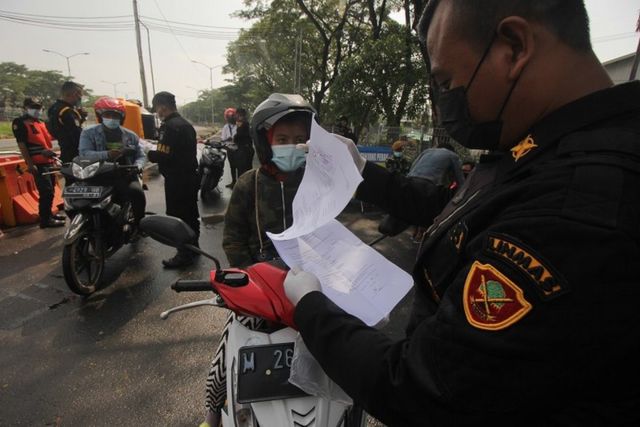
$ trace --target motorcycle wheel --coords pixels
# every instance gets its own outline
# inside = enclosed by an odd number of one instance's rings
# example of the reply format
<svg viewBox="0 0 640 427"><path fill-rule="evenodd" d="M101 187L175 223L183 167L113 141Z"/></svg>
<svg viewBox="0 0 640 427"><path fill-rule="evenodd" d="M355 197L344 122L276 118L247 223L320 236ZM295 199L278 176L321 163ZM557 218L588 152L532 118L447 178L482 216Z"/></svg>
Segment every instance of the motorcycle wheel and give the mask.
<svg viewBox="0 0 640 427"><path fill-rule="evenodd" d="M94 236L90 234L84 234L71 243L63 248L62 266L65 280L68 286L74 293L85 296L89 295L95 292L102 278L105 260L102 248L99 248Z"/></svg>
<svg viewBox="0 0 640 427"><path fill-rule="evenodd" d="M210 175L206 175L202 182L200 191L201 197L203 200L207 199L211 199L215 198L219 196L216 186L214 183L212 175L208 174Z"/></svg>

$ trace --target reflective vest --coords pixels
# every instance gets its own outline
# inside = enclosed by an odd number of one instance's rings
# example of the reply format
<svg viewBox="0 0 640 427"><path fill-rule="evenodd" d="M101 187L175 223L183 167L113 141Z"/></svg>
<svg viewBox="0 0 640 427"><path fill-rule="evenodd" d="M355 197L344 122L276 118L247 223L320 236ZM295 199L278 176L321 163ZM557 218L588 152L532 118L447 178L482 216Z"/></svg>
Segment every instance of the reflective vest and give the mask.
<svg viewBox="0 0 640 427"><path fill-rule="evenodd" d="M44 122L31 119L25 119L23 122L27 132L27 140L26 145L30 156L34 164L40 165L53 163L53 159L48 158L42 155L42 151L52 149L52 137L48 131Z"/></svg>

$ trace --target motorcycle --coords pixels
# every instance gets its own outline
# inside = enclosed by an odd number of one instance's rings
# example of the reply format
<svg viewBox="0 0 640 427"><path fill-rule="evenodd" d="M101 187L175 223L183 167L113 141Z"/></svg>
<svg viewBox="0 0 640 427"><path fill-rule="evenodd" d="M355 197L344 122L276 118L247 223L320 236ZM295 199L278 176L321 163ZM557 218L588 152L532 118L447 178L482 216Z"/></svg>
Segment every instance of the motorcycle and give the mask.
<svg viewBox="0 0 640 427"><path fill-rule="evenodd" d="M260 330L250 330L234 319L229 328L226 356L227 401L221 413L223 426L266 427L306 426L325 427L365 427L369 416L357 406L308 395L300 389L288 382L297 332L292 328L294 308L285 296L283 284L287 273L286 266L272 262L260 262L244 270L233 268L221 269L219 261L215 257L188 243L193 241L194 233L183 221L172 217L153 216L141 220L141 229L152 238L164 244L178 248L186 248L212 260L217 268L211 272L208 280L179 280L170 287L177 292L213 292L213 298L178 306L161 313L161 318L166 319L174 312L205 306L228 309L238 314L258 317L265 320L265 328Z"/></svg>
<svg viewBox="0 0 640 427"><path fill-rule="evenodd" d="M200 193L203 200L209 197L219 197L220 193L217 187L219 182L222 177L224 170L224 165L227 155L224 150L229 149L222 142L210 140L204 142L199 165L200 187Z"/></svg>
<svg viewBox="0 0 640 427"><path fill-rule="evenodd" d="M89 295L96 291L103 277L105 260L115 253L122 246L133 241L137 233L131 202L127 200L123 202L117 201L114 184L118 180L128 180L134 177L140 180L138 167L134 165L121 165L117 162L90 160L79 156L69 163L63 165L60 171L65 177L67 184L62 193L66 213L72 219L65 232L62 262L63 272L66 283L73 292L84 296Z"/></svg>

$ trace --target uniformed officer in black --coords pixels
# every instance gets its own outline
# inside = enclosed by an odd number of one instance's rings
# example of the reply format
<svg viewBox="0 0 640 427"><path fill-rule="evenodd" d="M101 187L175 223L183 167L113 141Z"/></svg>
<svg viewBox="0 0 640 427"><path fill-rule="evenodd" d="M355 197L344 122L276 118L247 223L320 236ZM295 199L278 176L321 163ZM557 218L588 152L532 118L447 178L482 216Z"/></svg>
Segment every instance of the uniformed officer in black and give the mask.
<svg viewBox="0 0 640 427"><path fill-rule="evenodd" d="M468 147L490 150L440 214L436 212L447 197L446 190L435 186L422 192L408 181L362 160L347 142L355 161L363 170L364 182L358 190L358 199L376 203L403 220L416 224L434 222L423 243L414 269L415 299L406 338L396 342L341 310L318 291L317 279L307 273L289 273L284 288L296 307L295 321L307 346L326 371L358 403L389 426L492 425L531 426L640 426L640 308L640 277L640 82L614 85L591 49L587 16L582 0L432 0L420 24L420 35L426 38L438 109L444 126L455 139Z"/></svg>
<svg viewBox="0 0 640 427"><path fill-rule="evenodd" d="M83 86L77 83L71 81L67 81L62 85L61 92L61 98L57 100L49 109L47 113L48 121L47 125L50 132L58 141L60 149L60 158L63 163L71 162L79 153L79 141L82 130L82 125L86 118L87 114L81 107L81 103L83 92Z"/></svg>
<svg viewBox="0 0 640 427"><path fill-rule="evenodd" d="M198 246L200 227L197 201L198 183L197 170L198 166L196 157L197 145L196 132L192 125L188 122L177 112L175 96L168 92L159 92L154 97L152 101L153 110L163 122L160 128L157 149L148 153L148 159L159 164L160 173L164 176L165 186L166 214L172 216L180 218L192 228L198 237L194 243ZM191 251L179 251L173 258L163 261L165 268L183 268L193 263L194 255Z"/></svg>

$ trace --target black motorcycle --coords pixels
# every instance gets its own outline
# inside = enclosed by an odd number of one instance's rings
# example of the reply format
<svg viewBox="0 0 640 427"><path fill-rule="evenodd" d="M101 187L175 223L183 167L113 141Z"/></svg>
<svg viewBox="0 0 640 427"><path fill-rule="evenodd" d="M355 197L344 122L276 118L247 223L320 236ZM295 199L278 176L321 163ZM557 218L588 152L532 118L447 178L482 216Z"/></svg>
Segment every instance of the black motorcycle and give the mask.
<svg viewBox="0 0 640 427"><path fill-rule="evenodd" d="M203 147L199 164L200 188L200 194L203 200L209 198L214 198L219 197L220 193L218 186L219 182L222 177L224 170L224 164L228 154L224 151L231 149L229 146L219 141L207 140Z"/></svg>
<svg viewBox="0 0 640 427"><path fill-rule="evenodd" d="M72 291L81 295L89 295L96 291L103 277L105 260L125 244L130 243L138 233L130 201L116 192L116 182L129 182L132 178L139 179L138 167L134 165L122 165L115 161L99 161L76 157L73 162L63 165L60 172L64 175L67 184L62 192L67 215L72 219L65 233L62 263L65 281Z"/></svg>

